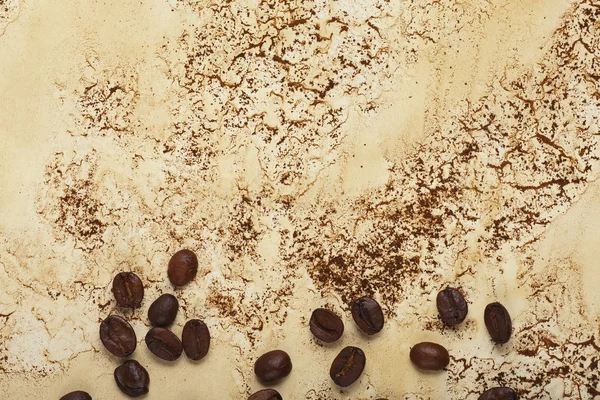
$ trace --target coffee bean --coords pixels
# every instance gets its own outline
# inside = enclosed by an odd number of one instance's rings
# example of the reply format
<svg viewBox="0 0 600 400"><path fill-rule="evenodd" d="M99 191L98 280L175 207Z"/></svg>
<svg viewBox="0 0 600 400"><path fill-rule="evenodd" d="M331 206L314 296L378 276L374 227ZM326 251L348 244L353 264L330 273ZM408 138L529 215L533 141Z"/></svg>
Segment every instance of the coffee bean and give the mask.
<svg viewBox="0 0 600 400"><path fill-rule="evenodd" d="M120 317L115 315L111 315L104 320L100 325L100 338L106 349L116 356L121 358L129 356L136 349L137 341L136 335L132 327L127 321Z"/></svg>
<svg viewBox="0 0 600 400"><path fill-rule="evenodd" d="M478 399L481 400L518 400L518 396L516 392L512 389L507 387L495 387L485 391Z"/></svg>
<svg viewBox="0 0 600 400"><path fill-rule="evenodd" d="M75 391L64 395L58 400L92 400L92 398L87 392L81 391Z"/></svg>
<svg viewBox="0 0 600 400"><path fill-rule="evenodd" d="M199 360L206 356L208 352L210 344L210 334L207 326L203 321L196 319L190 320L183 326L182 339L183 348L187 357L193 360Z"/></svg>
<svg viewBox="0 0 600 400"><path fill-rule="evenodd" d="M448 287L438 293L436 300L436 305L442 321L447 325L453 326L459 324L465 320L468 310L468 306L462 294L458 290Z"/></svg>
<svg viewBox="0 0 600 400"><path fill-rule="evenodd" d="M320 308L313 311L309 324L312 334L318 339L328 343L334 342L340 338L344 331L344 325L341 319L336 314L326 309Z"/></svg>
<svg viewBox="0 0 600 400"><path fill-rule="evenodd" d="M129 272L123 272L116 275L113 280L112 291L119 306L129 308L136 308L140 306L144 295L144 287L139 277L135 273Z"/></svg>
<svg viewBox="0 0 600 400"><path fill-rule="evenodd" d="M185 285L194 279L197 273L198 267L198 261L194 252L185 249L179 251L173 255L168 264L168 277L172 284L176 286L181 286Z"/></svg>
<svg viewBox="0 0 600 400"><path fill-rule="evenodd" d="M138 397L148 393L150 380L149 375L145 368L140 365L136 360L128 360L114 370L114 378L120 390L125 394L131 397Z"/></svg>
<svg viewBox="0 0 600 400"><path fill-rule="evenodd" d="M484 313L484 321L487 329L493 341L500 344L503 344L508 342L511 336L512 330L512 324L510 316L508 312L504 306L497 301L486 306Z"/></svg>
<svg viewBox="0 0 600 400"><path fill-rule="evenodd" d="M148 313L148 317L151 324L156 327L157 326L162 327L170 325L175 320L178 309L178 301L176 297L170 294L163 294L154 301L149 308Z"/></svg>
<svg viewBox="0 0 600 400"><path fill-rule="evenodd" d="M354 320L360 329L368 335L372 335L378 332L383 328L384 322L384 318L382 310L379 304L373 298L363 297L354 301L351 312Z"/></svg>
<svg viewBox="0 0 600 400"><path fill-rule="evenodd" d="M166 328L157 327L152 329L146 334L145 341L147 346L152 353L163 360L169 361L173 361L179 358L183 350L182 343L176 335Z"/></svg>
<svg viewBox="0 0 600 400"><path fill-rule="evenodd" d="M282 400L282 396L276 390L272 389L263 389L251 395L248 399L249 400Z"/></svg>
<svg viewBox="0 0 600 400"><path fill-rule="evenodd" d="M254 371L259 380L264 384L270 384L278 381L289 375L292 369L292 363L288 354L281 350L274 350L264 354L257 359L254 366Z"/></svg>
<svg viewBox="0 0 600 400"><path fill-rule="evenodd" d="M366 362L366 358L364 353L360 348L349 346L341 350L332 363L330 370L330 377L338 386L345 387L349 386L357 380L363 372Z"/></svg>
<svg viewBox="0 0 600 400"><path fill-rule="evenodd" d="M449 363L449 353L444 347L438 344L430 342L422 342L415 345L410 351L410 358L414 365L423 370L431 370L431 371L444 369Z"/></svg>

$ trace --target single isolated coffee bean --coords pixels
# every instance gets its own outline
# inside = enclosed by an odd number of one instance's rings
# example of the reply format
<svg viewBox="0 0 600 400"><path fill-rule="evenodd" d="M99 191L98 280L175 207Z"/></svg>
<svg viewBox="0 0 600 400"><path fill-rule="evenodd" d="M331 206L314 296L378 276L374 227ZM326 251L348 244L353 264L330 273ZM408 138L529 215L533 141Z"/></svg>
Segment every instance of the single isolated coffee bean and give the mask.
<svg viewBox="0 0 600 400"><path fill-rule="evenodd" d="M495 387L485 391L485 392L480 395L479 400L518 400L518 396L516 392L512 389L507 387Z"/></svg>
<svg viewBox="0 0 600 400"><path fill-rule="evenodd" d="M144 293L144 287L139 277L135 273L129 272L121 272L114 277L113 282L112 291L119 306L129 308L136 308L140 307Z"/></svg>
<svg viewBox="0 0 600 400"><path fill-rule="evenodd" d="M75 391L64 395L58 400L92 400L92 398L87 392L81 391Z"/></svg>
<svg viewBox="0 0 600 400"><path fill-rule="evenodd" d="M100 338L105 347L113 354L118 357L124 358L133 353L136 348L137 340L135 332L129 323L121 317L115 315L111 315L104 320L100 325Z"/></svg>
<svg viewBox="0 0 600 400"><path fill-rule="evenodd" d="M439 292L436 299L436 303L439 314L442 321L444 323L451 326L458 325L464 321L468 312L468 306L463 295L456 289L448 287Z"/></svg>
<svg viewBox="0 0 600 400"><path fill-rule="evenodd" d="M444 369L449 363L449 353L444 347L438 344L430 342L422 342L415 345L410 351L410 358L414 365L420 369L432 371Z"/></svg>
<svg viewBox="0 0 600 400"><path fill-rule="evenodd" d="M354 320L360 329L365 333L369 335L372 335L378 332L383 328L384 322L384 318L382 310L378 302L371 298L367 297L363 297L354 301L351 311Z"/></svg>
<svg viewBox="0 0 600 400"><path fill-rule="evenodd" d="M208 352L210 344L210 334L208 328L204 322L198 319L194 319L187 321L183 328L182 335L182 340L183 348L187 357L193 360L199 360L205 357Z"/></svg>
<svg viewBox="0 0 600 400"><path fill-rule="evenodd" d="M170 361L174 361L179 358L183 350L182 344L178 337L172 332L165 328L157 327L152 329L146 334L145 341L147 346L152 353L163 360Z"/></svg>
<svg viewBox="0 0 600 400"><path fill-rule="evenodd" d="M349 346L341 350L332 363L330 370L330 377L338 386L345 387L349 386L357 380L363 372L366 362L366 358L364 353L360 348Z"/></svg>
<svg viewBox="0 0 600 400"><path fill-rule="evenodd" d="M292 363L288 354L281 350L274 350L264 354L257 359L254 366L254 371L259 380L264 384L269 384L274 383L284 378L289 375L292 369Z"/></svg>
<svg viewBox="0 0 600 400"><path fill-rule="evenodd" d="M249 400L282 400L282 396L276 390L272 389L263 389L251 395L248 399Z"/></svg>
<svg viewBox="0 0 600 400"><path fill-rule="evenodd" d="M331 311L323 308L318 308L312 313L309 325L311 331L316 338L324 342L330 343L338 340L342 335L344 331L344 325L340 317Z"/></svg>
<svg viewBox="0 0 600 400"><path fill-rule="evenodd" d="M172 324L176 317L178 310L178 306L179 306L177 298L171 294L163 294L154 301L149 308L148 313L148 317L151 324L156 327L164 327Z"/></svg>
<svg viewBox="0 0 600 400"><path fill-rule="evenodd" d="M128 360L114 370L114 378L120 390L125 394L131 397L138 397L148 393L150 380L149 375L145 368L140 365L136 360Z"/></svg>
<svg viewBox="0 0 600 400"><path fill-rule="evenodd" d="M486 305L484 313L484 321L487 329L493 341L500 344L503 344L508 342L511 336L512 330L512 322L509 313L503 305L497 302Z"/></svg>
<svg viewBox="0 0 600 400"><path fill-rule="evenodd" d="M194 252L185 249L179 251L173 255L168 264L168 277L172 284L176 286L181 286L185 285L194 279L197 273L198 267L198 260Z"/></svg>

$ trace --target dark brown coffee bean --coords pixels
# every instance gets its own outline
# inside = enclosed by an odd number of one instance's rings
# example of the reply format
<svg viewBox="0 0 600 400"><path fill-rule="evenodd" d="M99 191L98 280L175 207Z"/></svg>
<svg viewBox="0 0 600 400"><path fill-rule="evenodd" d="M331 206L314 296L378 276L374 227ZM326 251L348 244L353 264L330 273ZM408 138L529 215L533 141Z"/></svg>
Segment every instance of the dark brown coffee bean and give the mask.
<svg viewBox="0 0 600 400"><path fill-rule="evenodd" d="M451 326L459 324L465 320L468 312L468 306L463 295L458 290L448 287L438 293L436 300L436 305L442 321L446 324Z"/></svg>
<svg viewBox="0 0 600 400"><path fill-rule="evenodd" d="M144 295L144 287L139 277L135 273L129 272L123 272L116 275L113 281L112 291L119 306L129 308L136 308L140 306Z"/></svg>
<svg viewBox="0 0 600 400"><path fill-rule="evenodd" d="M181 286L185 285L194 279L197 273L198 267L198 261L194 252L185 249L179 251L173 255L168 264L168 277L172 284L176 286Z"/></svg>
<svg viewBox="0 0 600 400"><path fill-rule="evenodd" d="M313 311L309 324L312 334L318 339L328 343L334 342L340 338L344 331L344 325L340 317L328 310L323 308L320 308Z"/></svg>
<svg viewBox="0 0 600 400"><path fill-rule="evenodd" d="M64 395L58 400L92 400L92 397L87 393L83 391L75 391Z"/></svg>
<svg viewBox="0 0 600 400"><path fill-rule="evenodd" d="M145 338L146 345L153 354L162 359L168 361L173 361L179 358L183 350L182 344L178 337L168 329L157 327L151 329L147 334Z"/></svg>
<svg viewBox="0 0 600 400"><path fill-rule="evenodd" d="M363 372L366 362L366 358L364 353L360 348L349 346L341 350L332 363L330 370L330 377L338 386L345 387L349 386L357 380Z"/></svg>
<svg viewBox="0 0 600 400"><path fill-rule="evenodd" d="M254 371L259 380L264 384L270 384L278 381L289 375L292 369L292 363L288 354L281 350L274 350L264 354L257 359L254 366Z"/></svg>
<svg viewBox="0 0 600 400"><path fill-rule="evenodd" d="M125 394L131 397L138 397L148 393L150 380L149 375L145 368L140 365L136 360L128 360L114 370L114 378L120 390Z"/></svg>
<svg viewBox="0 0 600 400"><path fill-rule="evenodd" d="M378 302L371 298L367 297L363 297L354 301L351 312L354 320L360 329L368 335L372 335L378 332L383 328L384 322L384 318L382 310Z"/></svg>
<svg viewBox="0 0 600 400"><path fill-rule="evenodd" d="M154 301L149 308L148 313L148 317L151 324L156 327L156 326L163 327L172 324L176 317L178 309L178 301L176 297L170 294L163 294Z"/></svg>
<svg viewBox="0 0 600 400"><path fill-rule="evenodd" d="M135 332L129 323L121 317L115 315L111 315L104 320L100 325L100 338L106 349L116 356L121 358L129 356L136 349L137 341Z"/></svg>
<svg viewBox="0 0 600 400"><path fill-rule="evenodd" d="M484 313L484 321L487 329L493 341L500 344L503 344L508 342L511 336L512 330L512 324L510 316L508 312L504 306L497 302L486 305Z"/></svg>
<svg viewBox="0 0 600 400"><path fill-rule="evenodd" d="M518 396L516 392L512 389L507 387L497 387L486 390L479 398L479 400L518 400Z"/></svg>
<svg viewBox="0 0 600 400"><path fill-rule="evenodd" d="M449 363L449 353L444 347L438 344L430 342L422 342L415 345L410 351L410 358L414 365L423 370L443 370Z"/></svg>
<svg viewBox="0 0 600 400"><path fill-rule="evenodd" d="M282 396L276 390L272 389L263 389L251 395L248 399L249 400L282 400Z"/></svg>
<svg viewBox="0 0 600 400"><path fill-rule="evenodd" d="M210 334L207 326L203 321L196 319L190 320L183 326L182 339L183 348L187 357L193 360L199 360L206 356L208 352L210 344Z"/></svg>

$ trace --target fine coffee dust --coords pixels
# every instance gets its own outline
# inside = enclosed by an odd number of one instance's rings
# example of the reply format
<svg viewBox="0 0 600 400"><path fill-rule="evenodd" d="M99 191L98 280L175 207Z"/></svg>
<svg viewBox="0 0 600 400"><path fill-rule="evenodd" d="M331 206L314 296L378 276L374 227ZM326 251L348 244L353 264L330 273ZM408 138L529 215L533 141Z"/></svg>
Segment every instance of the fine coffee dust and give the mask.
<svg viewBox="0 0 600 400"><path fill-rule="evenodd" d="M0 0L0 35L3 34L8 24L9 24L17 17L19 10L19 0Z"/></svg>
<svg viewBox="0 0 600 400"><path fill-rule="evenodd" d="M57 153L42 157L48 164L34 197L41 222L35 234L21 236L11 231L0 242L0 263L10 281L7 311L1 310L3 370L41 376L65 369L77 354L96 351L97 322L115 310L108 286L116 271L133 270L145 279L148 300L172 290L164 276L170 255L183 247L192 249L200 256L197 278L178 294L184 320L200 317L217 330L221 342L240 347L240 359L248 359L267 336L286 337L281 325L287 320L295 298L306 298L305 272L318 291L347 311L354 298L367 295L377 298L389 319L402 318L393 312L418 298L435 313L434 294L457 278L475 303L493 291L474 282L493 282L498 295L511 295L502 282L513 252L519 263L517 278L533 307L516 311L512 345L519 357L495 370L495 362L483 353L453 347L447 380L456 398L465 398L502 383L541 398L553 378L565 382L563 398L574 398L598 378L592 367L597 361L592 323L582 310L578 267L565 260L529 272L536 243L555 217L569 208L597 176L596 122L592 98L596 96L594 56L585 49L595 47L596 7L584 1L566 16L539 65L518 77L509 70L491 85L490 93L475 101L438 107L425 125L434 128L404 157L390 157L387 183L352 196L344 195L335 179L325 181L332 190L322 190L324 176L350 158L347 123L353 118L375 118L385 111L385 90L398 87L396 72L410 69L454 39L480 28L496 10L493 2L437 3L417 1L394 8L384 2L330 7L318 2L264 2L250 11L239 5L203 5L182 1L175 8L196 23L161 43L159 64L114 65L103 55L87 54L77 87L57 88L57 95L74 104L72 123L59 129L67 136ZM147 98L166 103L167 122L152 126ZM336 398L329 387L303 388L302 398ZM374 385L364 388L366 399L382 386L376 367L364 376ZM235 384L250 395L251 371L240 360L241 378ZM429 316L408 309L404 317L421 325ZM132 323L142 325L149 303L131 314ZM553 312L560 306L581 318L580 323ZM466 321L464 336L483 328ZM583 369L565 366L577 364L577 353L586 358ZM377 397L399 397L393 388ZM524 365L522 375L514 375L515 365Z"/></svg>

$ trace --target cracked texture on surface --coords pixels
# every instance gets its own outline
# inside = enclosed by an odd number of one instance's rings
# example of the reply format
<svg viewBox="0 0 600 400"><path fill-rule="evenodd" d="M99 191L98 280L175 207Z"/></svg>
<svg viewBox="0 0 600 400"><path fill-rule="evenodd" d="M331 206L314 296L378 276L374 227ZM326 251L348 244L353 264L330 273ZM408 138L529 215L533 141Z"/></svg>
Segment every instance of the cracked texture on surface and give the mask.
<svg viewBox="0 0 600 400"><path fill-rule="evenodd" d="M57 3L49 0L25 4L21 17L0 36L1 49L12 56L1 62L0 91L16 101L0 103L0 114L8 116L0 131L5 140L1 198L5 203L0 221L0 385L11 399L21 392L34 397L82 389L119 398L110 376L117 362L98 341L98 322L113 312L129 319L140 340L149 328L146 315L149 304L162 293L174 293L182 306L172 329L178 336L187 318L205 319L213 338L208 358L197 364L182 359L167 369L140 342L134 356L151 372L150 398L245 398L259 387L252 373L253 360L263 352L280 347L291 354L295 371L278 387L286 399L474 399L489 386L510 385L526 399L600 399L598 296L587 283L597 279L594 231L600 224L597 181L599 170L600 71L598 66L600 6L588 1L572 4L557 2L552 10L502 1L240 1L222 2L178 0L127 6L111 2L84 10L66 1L57 25L34 25ZM340 348L347 345L362 347L369 361L362 378L343 392L327 378L328 367ZM435 375L418 373L408 362L409 347L424 338L447 345L452 359L447 371ZM370 339L358 333L350 318L349 304L365 294L381 302L387 317L385 330ZM449 284L461 288L470 304L467 320L457 328L445 328L435 314L435 294ZM322 305L337 311L347 325L343 339L332 346L314 342L307 327L311 310ZM140 310L119 310L110 291L111 280L118 271L135 271L145 284L145 299ZM514 323L513 339L506 345L492 346L482 320L484 304L498 300L507 306ZM165 273L169 257L181 248L192 248L200 258L197 278L184 288L172 288ZM14 11L14 2L0 0L0 24ZM24 39L40 44L40 48L13 48ZM198 386L187 374L201 377L212 385ZM40 37L56 37L50 46ZM28 57L39 62L23 66Z"/></svg>

